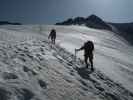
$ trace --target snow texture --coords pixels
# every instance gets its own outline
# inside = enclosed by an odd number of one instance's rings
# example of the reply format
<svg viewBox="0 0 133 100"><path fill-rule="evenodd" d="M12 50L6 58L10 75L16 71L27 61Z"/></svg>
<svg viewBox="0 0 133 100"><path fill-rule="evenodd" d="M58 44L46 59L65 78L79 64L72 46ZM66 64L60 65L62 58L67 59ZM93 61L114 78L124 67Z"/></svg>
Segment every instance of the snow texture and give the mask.
<svg viewBox="0 0 133 100"><path fill-rule="evenodd" d="M9 26L1 26L0 29L0 100L133 100L133 67L133 47L129 45L127 41L122 38L114 33L108 31L91 29L83 26L55 26L33 25ZM95 45L95 53L94 64L95 70L96 71L92 72L88 69L84 68L83 56L83 52L78 53L78 57L75 63L74 49L81 47L86 40L92 40ZM56 45L52 45L47 38L49 33L52 28L55 28L57 31L57 38Z"/></svg>

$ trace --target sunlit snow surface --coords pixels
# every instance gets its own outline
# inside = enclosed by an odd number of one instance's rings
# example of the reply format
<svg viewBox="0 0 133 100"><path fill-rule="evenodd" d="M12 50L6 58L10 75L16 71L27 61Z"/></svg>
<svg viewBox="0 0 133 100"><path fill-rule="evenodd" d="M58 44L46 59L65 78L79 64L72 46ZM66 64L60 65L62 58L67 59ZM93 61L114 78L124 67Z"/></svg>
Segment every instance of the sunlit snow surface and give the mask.
<svg viewBox="0 0 133 100"><path fill-rule="evenodd" d="M88 40L92 40L94 42L95 46L95 50L94 55L95 53L94 63L94 67L100 70L107 75L112 79L122 84L133 92L133 52L133 47L129 45L126 41L114 33L107 31L102 31L91 29L85 27L81 27L71 26L70 27L63 30L61 27L56 27L57 31L57 35L59 35L58 41L59 40L61 41L59 42L57 41L58 44L70 52L74 54L74 49L76 48L80 48L83 44L85 42ZM82 52L78 54L78 58L79 57L83 59L83 52Z"/></svg>
<svg viewBox="0 0 133 100"><path fill-rule="evenodd" d="M129 45L127 41L122 38L114 33L108 31L91 29L86 27L76 26L55 26L25 25L20 26L1 26L0 29L0 100L89 100L106 100L106 99L113 100L132 100L133 98L132 93L128 92L129 91L133 92L133 47ZM80 71L76 71L73 67L73 62L69 62L73 59L71 53L74 54L74 48L80 48L86 40L91 40L95 43L94 61L94 65L95 69L101 72L95 72L89 76L84 77ZM51 45L47 39L48 34L52 28L56 28L57 34L56 47ZM83 59L83 53L82 51L77 54L78 58ZM66 50L62 50L60 47L64 48ZM110 79L106 78L107 75ZM124 86L127 90L123 89ZM103 72L105 74L99 74ZM83 67L82 65L78 67ZM84 78L87 77L87 80Z"/></svg>

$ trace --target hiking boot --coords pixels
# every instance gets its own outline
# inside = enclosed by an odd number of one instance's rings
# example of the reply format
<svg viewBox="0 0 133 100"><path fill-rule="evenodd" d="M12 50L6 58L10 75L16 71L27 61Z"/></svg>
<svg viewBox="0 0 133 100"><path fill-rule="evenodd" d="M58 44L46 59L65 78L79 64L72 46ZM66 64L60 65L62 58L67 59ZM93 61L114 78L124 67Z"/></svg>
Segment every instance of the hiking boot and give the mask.
<svg viewBox="0 0 133 100"><path fill-rule="evenodd" d="M94 71L94 69L95 68L91 67L91 71Z"/></svg>

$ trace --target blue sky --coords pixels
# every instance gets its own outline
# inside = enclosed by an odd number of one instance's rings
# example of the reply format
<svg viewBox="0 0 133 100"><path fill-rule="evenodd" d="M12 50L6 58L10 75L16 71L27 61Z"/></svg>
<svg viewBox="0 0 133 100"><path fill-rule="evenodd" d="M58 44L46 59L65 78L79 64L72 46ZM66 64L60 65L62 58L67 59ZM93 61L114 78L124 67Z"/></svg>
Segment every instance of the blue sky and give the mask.
<svg viewBox="0 0 133 100"><path fill-rule="evenodd" d="M53 24L57 22L62 21L68 18L80 16L86 17L92 14L95 14L105 20L105 21L118 23L127 22L133 22L133 0L0 0L0 13L1 11L0 18L1 22L2 20L20 22L24 24Z"/></svg>

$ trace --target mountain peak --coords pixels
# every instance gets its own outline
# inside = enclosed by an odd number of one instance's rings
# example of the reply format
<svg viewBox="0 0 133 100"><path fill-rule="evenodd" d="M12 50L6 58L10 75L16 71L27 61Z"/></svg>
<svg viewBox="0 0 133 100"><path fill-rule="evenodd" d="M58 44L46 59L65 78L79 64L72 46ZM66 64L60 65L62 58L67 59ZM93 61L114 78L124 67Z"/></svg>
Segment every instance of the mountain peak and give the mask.
<svg viewBox="0 0 133 100"><path fill-rule="evenodd" d="M88 21L92 21L91 22L102 24L100 23L105 23L101 18L93 14L94 15L91 15L85 19Z"/></svg>
<svg viewBox="0 0 133 100"><path fill-rule="evenodd" d="M89 16L85 19L98 19L96 18L101 19L99 17L93 14Z"/></svg>
<svg viewBox="0 0 133 100"><path fill-rule="evenodd" d="M104 29L111 30L110 26L107 25L106 22L105 22L99 17L93 14L91 15L86 18L82 17L78 17L74 18L75 19L69 18L69 19L65 21L60 23L56 23L56 25L86 25L88 27L99 29Z"/></svg>

